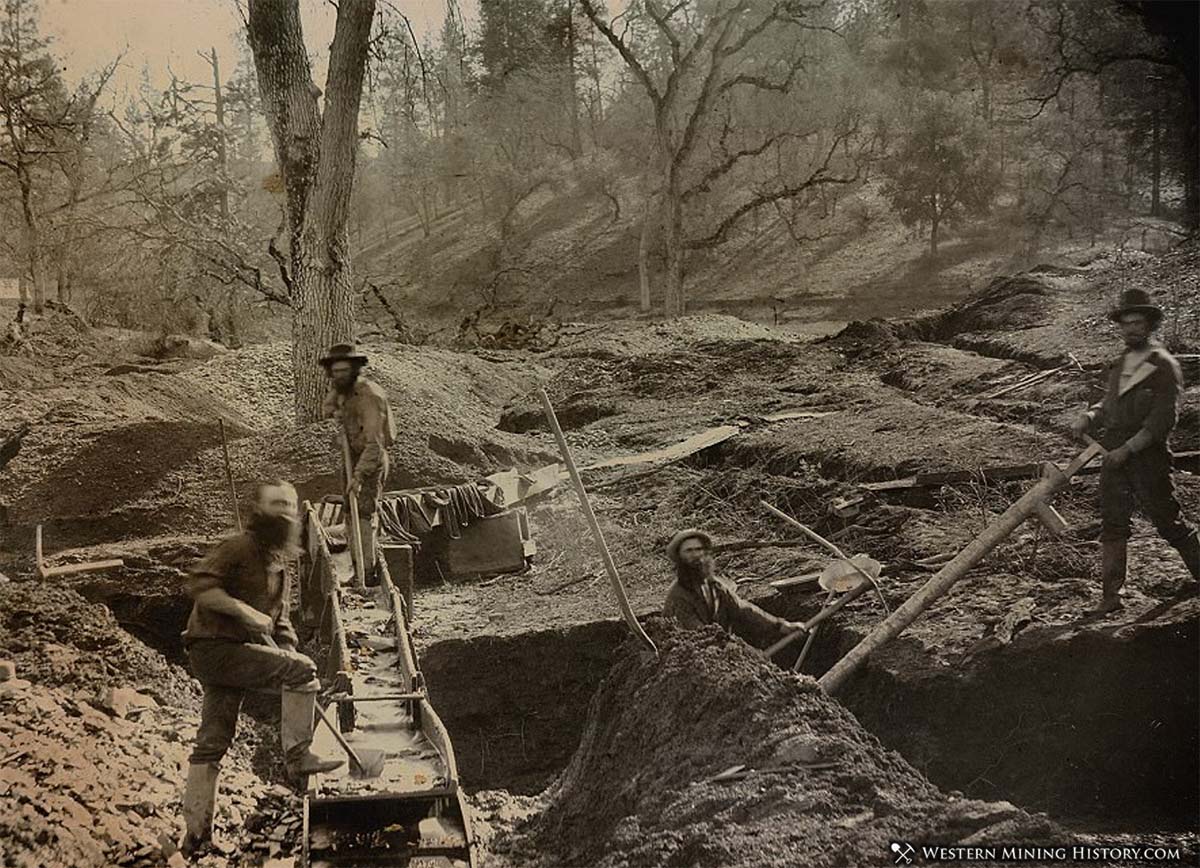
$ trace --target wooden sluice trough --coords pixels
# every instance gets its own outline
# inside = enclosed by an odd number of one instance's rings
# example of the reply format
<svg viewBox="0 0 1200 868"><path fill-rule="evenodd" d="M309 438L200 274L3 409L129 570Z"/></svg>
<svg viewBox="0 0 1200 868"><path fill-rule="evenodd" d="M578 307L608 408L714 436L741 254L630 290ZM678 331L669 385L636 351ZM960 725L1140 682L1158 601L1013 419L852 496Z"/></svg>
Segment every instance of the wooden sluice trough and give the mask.
<svg viewBox="0 0 1200 868"><path fill-rule="evenodd" d="M324 683L334 688L327 715L355 751L383 754L382 772L376 777L361 777L350 763L329 774L310 777L304 803L303 864L314 868L353 866L407 866L423 868L476 868L476 849L469 810L463 799L455 756L447 730L428 699L409 631L411 614L380 557L378 586L355 589L349 551L331 552L330 529L341 523L341 504L306 504L306 556L301 566L301 609L307 622L319 624L320 644L327 652L318 661ZM332 733L318 723L313 748L324 756L344 754Z"/></svg>

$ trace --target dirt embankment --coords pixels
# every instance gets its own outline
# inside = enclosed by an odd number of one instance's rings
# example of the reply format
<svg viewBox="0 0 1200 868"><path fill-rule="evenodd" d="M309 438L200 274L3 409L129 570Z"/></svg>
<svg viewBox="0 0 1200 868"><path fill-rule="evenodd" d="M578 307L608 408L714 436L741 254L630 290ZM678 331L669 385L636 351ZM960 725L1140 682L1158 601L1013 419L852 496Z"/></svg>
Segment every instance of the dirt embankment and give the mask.
<svg viewBox="0 0 1200 868"><path fill-rule="evenodd" d="M16 677L0 683L0 849L8 865L44 868L108 868L112 866L179 866L181 858L175 851L179 837L181 796L200 704L199 684L120 628L105 607L89 604L72 591L24 583L0 585L0 658L15 664ZM265 858L295 854L300 830L299 801L292 791L278 783L280 770L272 756L276 740L271 723L245 719L236 744L223 763L216 823L218 848L194 863L203 867L262 865Z"/></svg>
<svg viewBox="0 0 1200 868"><path fill-rule="evenodd" d="M717 629L685 634L661 622L650 623L660 652L657 660L627 642L593 700L579 750L559 780L547 792L546 810L511 840L511 856L547 866L774 866L784 864L827 866L891 864L891 843L913 841L963 846L1070 840L1070 835L1043 817L1033 816L1006 803L987 803L943 794L897 754L884 749L843 706L822 694L811 679L785 673ZM746 776L721 783L712 779L736 765L750 769Z"/></svg>

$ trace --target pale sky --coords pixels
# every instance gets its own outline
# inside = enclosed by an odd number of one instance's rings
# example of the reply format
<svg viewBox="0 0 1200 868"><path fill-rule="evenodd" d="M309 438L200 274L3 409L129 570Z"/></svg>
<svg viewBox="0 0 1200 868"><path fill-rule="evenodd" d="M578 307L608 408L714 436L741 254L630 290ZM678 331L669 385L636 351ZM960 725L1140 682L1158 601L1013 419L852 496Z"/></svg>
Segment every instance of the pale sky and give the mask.
<svg viewBox="0 0 1200 868"><path fill-rule="evenodd" d="M216 46L224 77L234 69L239 55L238 40L242 40L242 23L234 0L41 0L41 33L53 38L52 52L63 61L69 84L100 68L125 50L125 58L114 80L113 96L135 89L146 66L156 87L169 82L168 66L183 79L201 82L212 76L208 66L196 53ZM314 76L323 87L324 62L333 33L336 11L327 0L300 0L306 42L316 63ZM445 0L389 0L410 19L419 39L431 28L440 28L445 12ZM463 2L464 13L475 4Z"/></svg>

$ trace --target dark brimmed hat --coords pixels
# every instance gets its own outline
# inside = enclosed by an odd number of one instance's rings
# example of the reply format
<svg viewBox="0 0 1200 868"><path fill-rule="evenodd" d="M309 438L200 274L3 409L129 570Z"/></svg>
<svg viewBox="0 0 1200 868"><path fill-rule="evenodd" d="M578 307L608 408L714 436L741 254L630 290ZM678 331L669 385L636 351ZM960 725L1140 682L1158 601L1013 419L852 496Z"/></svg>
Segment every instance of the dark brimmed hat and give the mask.
<svg viewBox="0 0 1200 868"><path fill-rule="evenodd" d="M670 541L666 549L667 556L674 562L678 562L680 546L689 539L698 539L708 548L712 548L713 540L709 534L696 528L687 528L676 533Z"/></svg>
<svg viewBox="0 0 1200 868"><path fill-rule="evenodd" d="M1110 311L1110 319L1118 323L1123 315L1132 313L1145 315L1153 326L1157 325L1163 317L1163 310L1152 303L1149 294L1144 290L1137 288L1131 288L1122 292L1117 306Z"/></svg>
<svg viewBox="0 0 1200 868"><path fill-rule="evenodd" d="M353 343L333 344L325 356L319 359L319 364L327 368L337 361L346 361L363 365L368 364L368 357L358 352L356 347Z"/></svg>

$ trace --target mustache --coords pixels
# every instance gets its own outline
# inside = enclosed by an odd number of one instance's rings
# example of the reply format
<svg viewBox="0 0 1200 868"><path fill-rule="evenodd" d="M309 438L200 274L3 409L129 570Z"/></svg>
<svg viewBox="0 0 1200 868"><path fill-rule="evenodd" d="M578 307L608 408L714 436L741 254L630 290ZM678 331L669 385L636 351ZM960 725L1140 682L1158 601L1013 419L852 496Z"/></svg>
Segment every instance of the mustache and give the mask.
<svg viewBox="0 0 1200 868"><path fill-rule="evenodd" d="M249 521L249 529L264 546L271 550L281 550L290 551L299 549L300 533L300 526L298 522L286 516L271 516L260 514L254 514Z"/></svg>

